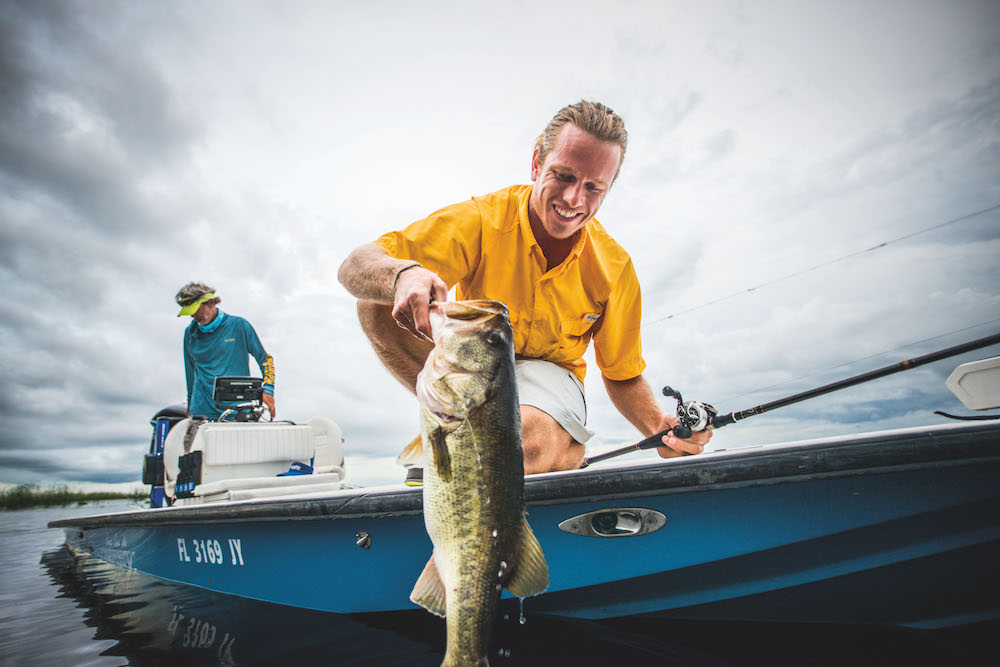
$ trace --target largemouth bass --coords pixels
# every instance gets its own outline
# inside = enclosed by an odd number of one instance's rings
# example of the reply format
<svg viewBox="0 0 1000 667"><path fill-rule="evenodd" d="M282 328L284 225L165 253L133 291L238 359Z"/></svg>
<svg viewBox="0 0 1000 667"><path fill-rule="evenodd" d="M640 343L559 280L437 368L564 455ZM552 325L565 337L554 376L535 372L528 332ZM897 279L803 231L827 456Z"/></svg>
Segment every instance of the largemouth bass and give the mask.
<svg viewBox="0 0 1000 667"><path fill-rule="evenodd" d="M491 625L503 587L519 599L541 593L549 586L548 567L542 549L525 518L524 475L520 414L515 378L512 331L505 304L485 300L432 304L431 313L434 347L417 379L417 393L421 408L424 518L434 551L411 593L412 601L447 619L447 648L443 665L486 665ZM412 450L402 458L413 462L416 453Z"/></svg>

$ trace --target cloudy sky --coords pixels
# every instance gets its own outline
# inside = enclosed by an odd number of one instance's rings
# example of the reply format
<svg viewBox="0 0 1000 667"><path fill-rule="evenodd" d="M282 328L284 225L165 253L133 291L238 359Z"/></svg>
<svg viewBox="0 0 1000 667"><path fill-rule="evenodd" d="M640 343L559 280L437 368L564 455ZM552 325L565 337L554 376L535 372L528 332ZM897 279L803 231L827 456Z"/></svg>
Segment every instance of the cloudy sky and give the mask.
<svg viewBox="0 0 1000 667"><path fill-rule="evenodd" d="M189 279L215 284L225 311L247 317L276 361L278 417L299 420L325 414L346 433L349 477L362 484L401 480L392 458L417 432L417 404L385 372L361 335L352 300L335 279L338 265L354 247L454 202L528 180L532 141L559 107L583 98L602 100L625 117L631 140L623 171L597 217L632 255L643 286L645 375L656 389L667 383L728 413L1000 330L1000 4L992 0L762 1L534 2L55 2L4 0L0 5L0 364L7 385L0 399L0 482L120 482L138 479L154 412L185 397L180 336L189 319L178 319L172 295ZM938 422L933 410L968 413L943 385L956 363L1000 353L996 346L752 419L718 432L712 445L727 448ZM587 384L594 454L640 437L609 403L593 363Z"/></svg>

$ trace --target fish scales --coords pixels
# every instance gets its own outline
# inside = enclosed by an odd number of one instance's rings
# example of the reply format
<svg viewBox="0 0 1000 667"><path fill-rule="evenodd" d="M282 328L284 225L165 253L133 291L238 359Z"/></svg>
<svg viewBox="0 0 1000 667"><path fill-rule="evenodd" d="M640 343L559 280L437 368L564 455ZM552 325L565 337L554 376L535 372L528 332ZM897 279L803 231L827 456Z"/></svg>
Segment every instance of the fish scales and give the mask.
<svg viewBox="0 0 1000 667"><path fill-rule="evenodd" d="M512 335L505 305L495 302L479 301L445 303L432 310L435 346L418 381L418 396L421 401L425 524L434 547L432 557L414 588L411 600L447 618L446 665L486 664L490 631L503 586L519 597L538 594L548 586L548 571L542 551L525 519L523 457L520 440L520 416L514 373Z"/></svg>
<svg viewBox="0 0 1000 667"><path fill-rule="evenodd" d="M438 571L446 585L446 606L448 622L449 646L460 645L466 647L465 655L482 655L488 648L480 644L489 634L485 627L491 623L499 596L497 589L504 560L502 555L513 550L516 530L511 517L519 517L523 509L517 494L503 491L513 486L510 462L499 460L494 452L482 451L493 439L473 436L476 431L483 432L478 419L472 418L469 424L463 424L447 438L450 445L452 469L451 483L442 481L433 465L425 468L425 514L428 533L435 546L435 554L451 554L437 560Z"/></svg>

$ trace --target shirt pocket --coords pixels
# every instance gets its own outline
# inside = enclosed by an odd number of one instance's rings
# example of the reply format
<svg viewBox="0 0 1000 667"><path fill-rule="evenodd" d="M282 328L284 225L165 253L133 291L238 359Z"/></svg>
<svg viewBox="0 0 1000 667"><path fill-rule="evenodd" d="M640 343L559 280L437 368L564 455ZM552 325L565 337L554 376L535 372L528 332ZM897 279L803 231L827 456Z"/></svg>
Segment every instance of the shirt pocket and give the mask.
<svg viewBox="0 0 1000 667"><path fill-rule="evenodd" d="M575 358L582 357L589 345L591 329L599 317L595 314L569 319L565 319L560 322L560 345L563 349L563 354L568 358Z"/></svg>
<svg viewBox="0 0 1000 667"><path fill-rule="evenodd" d="M584 316L570 319L563 319L560 323L560 332L564 335L579 337L584 336L593 326L599 318L599 314L588 314Z"/></svg>

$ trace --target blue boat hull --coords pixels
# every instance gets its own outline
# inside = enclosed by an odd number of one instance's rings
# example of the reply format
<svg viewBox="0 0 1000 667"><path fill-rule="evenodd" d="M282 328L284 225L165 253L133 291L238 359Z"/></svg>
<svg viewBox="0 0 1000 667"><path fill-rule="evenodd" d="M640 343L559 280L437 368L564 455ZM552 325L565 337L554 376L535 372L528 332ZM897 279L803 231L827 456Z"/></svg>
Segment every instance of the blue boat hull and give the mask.
<svg viewBox="0 0 1000 667"><path fill-rule="evenodd" d="M526 479L528 518L549 560L551 589L525 604L533 611L590 619L652 614L678 619L802 621L944 627L1000 617L1000 434L1000 426L992 423L900 431L845 439L728 452L656 463L535 476ZM150 575L229 594L321 611L355 613L414 609L408 596L432 549L422 522L420 489L389 487L341 492L318 500L275 500L138 511L52 522L66 530L69 546ZM618 508L642 508L663 513L667 525L651 533L626 537L589 537L560 530L559 523L584 513ZM356 544L362 534L369 537L368 549Z"/></svg>

